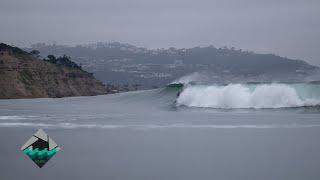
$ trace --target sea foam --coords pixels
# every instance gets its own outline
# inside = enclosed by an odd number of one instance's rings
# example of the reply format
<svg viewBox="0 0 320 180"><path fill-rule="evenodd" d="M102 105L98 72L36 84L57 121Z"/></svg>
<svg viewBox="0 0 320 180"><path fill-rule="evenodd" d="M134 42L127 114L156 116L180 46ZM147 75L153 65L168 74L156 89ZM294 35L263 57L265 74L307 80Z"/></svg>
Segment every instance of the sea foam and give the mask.
<svg viewBox="0 0 320 180"><path fill-rule="evenodd" d="M212 85L210 86L186 86L177 99L177 105L182 105L192 107L201 107L220 108L224 109L243 108L279 108L294 107L311 106L315 106L320 104L320 97L314 97L306 98L306 92L299 94L296 88L287 84L262 84L254 86L250 86L246 84L229 84L231 85L221 86Z"/></svg>

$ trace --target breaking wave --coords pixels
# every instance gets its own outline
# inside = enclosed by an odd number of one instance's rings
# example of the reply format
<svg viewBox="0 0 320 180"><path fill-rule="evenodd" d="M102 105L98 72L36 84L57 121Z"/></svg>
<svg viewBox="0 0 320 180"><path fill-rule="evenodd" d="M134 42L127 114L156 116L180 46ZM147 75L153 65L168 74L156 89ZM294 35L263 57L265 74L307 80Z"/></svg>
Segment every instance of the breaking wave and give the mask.
<svg viewBox="0 0 320 180"><path fill-rule="evenodd" d="M231 84L223 86L213 85L203 85L185 86L176 101L177 105L191 107L203 107L227 109L242 108L254 108L258 109L263 108L280 108L297 107L316 106L320 105L320 84L313 84L301 83L299 84Z"/></svg>

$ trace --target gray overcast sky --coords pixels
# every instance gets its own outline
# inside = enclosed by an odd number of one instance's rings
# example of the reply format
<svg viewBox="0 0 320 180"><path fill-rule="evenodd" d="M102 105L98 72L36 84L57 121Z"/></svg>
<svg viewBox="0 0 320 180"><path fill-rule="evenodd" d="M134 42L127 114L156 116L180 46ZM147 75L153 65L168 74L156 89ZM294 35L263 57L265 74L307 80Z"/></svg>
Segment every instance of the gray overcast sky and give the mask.
<svg viewBox="0 0 320 180"><path fill-rule="evenodd" d="M54 42L58 44L74 44L110 41L120 41L147 48L186 47L212 45L219 47L224 46L233 46L237 48L246 49L262 53L274 53L286 57L305 60L313 64L320 65L320 0L185 0L49 0L0 0L0 41L20 46L26 46L38 42Z"/></svg>

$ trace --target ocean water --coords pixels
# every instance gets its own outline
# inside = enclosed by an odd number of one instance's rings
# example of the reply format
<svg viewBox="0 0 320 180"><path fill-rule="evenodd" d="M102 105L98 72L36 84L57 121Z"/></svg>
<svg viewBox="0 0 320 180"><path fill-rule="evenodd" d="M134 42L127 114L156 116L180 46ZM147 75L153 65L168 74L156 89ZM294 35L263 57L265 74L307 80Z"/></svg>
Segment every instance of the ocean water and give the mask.
<svg viewBox="0 0 320 180"><path fill-rule="evenodd" d="M176 87L99 96L85 97L76 97L53 99L48 98L34 99L0 100L0 160L0 179L91 179L135 179L139 180L162 179L166 180L189 179L235 179L240 180L259 179L320 179L320 85L316 83L301 83L299 84L247 84L213 85L188 85L183 88ZM24 143L40 127L60 145L61 149L41 170L19 150Z"/></svg>

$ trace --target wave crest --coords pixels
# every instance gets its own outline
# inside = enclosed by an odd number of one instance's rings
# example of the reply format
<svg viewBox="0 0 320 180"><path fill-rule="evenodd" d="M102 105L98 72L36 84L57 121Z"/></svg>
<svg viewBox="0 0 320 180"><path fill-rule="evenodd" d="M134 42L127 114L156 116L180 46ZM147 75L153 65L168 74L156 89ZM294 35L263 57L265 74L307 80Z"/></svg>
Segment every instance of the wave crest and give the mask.
<svg viewBox="0 0 320 180"><path fill-rule="evenodd" d="M225 109L242 108L277 108L294 107L311 106L315 106L320 104L320 98L305 98L301 97L295 88L287 84L268 84L258 85L254 87L243 84L231 84L226 86L188 86L182 91L180 95L177 99L177 105L182 105L192 107L200 107L221 108Z"/></svg>

